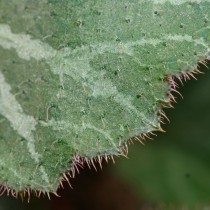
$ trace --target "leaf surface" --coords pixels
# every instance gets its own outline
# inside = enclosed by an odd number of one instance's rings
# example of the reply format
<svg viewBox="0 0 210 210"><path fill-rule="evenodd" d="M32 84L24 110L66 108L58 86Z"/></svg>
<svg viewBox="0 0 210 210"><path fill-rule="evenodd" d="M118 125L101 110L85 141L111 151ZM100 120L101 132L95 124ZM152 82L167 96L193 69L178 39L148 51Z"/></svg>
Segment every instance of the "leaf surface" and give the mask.
<svg viewBox="0 0 210 210"><path fill-rule="evenodd" d="M185 0L158 0L148 1L138 0L126 1L110 0L106 1L98 0L49 0L39 1L17 0L0 0L0 140L1 144L0 161L0 182L19 192L28 188L49 192L55 192L64 173L73 167L75 157L92 158L99 156L118 155L123 153L122 149L128 139L135 136L139 136L161 129L160 124L161 119L160 110L165 105L169 105L172 97L169 93L173 87L173 76L186 77L197 68L197 62L208 58L210 50L210 0L189 1Z"/></svg>

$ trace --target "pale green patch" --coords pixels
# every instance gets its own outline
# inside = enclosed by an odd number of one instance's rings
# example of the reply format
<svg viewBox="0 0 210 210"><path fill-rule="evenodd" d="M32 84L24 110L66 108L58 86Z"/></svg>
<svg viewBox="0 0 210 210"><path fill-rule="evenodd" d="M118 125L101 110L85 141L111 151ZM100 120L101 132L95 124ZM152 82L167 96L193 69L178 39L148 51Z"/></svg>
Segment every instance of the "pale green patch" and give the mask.
<svg viewBox="0 0 210 210"><path fill-rule="evenodd" d="M31 60L29 59L34 58L38 60L50 58L56 53L52 50L52 48L38 40L32 40L30 36L29 35L21 34L15 34L11 32L10 26L4 24L0 24L0 44L3 48L8 49L15 48L20 58L27 60Z"/></svg>
<svg viewBox="0 0 210 210"><path fill-rule="evenodd" d="M32 159L34 160L36 164L40 164L39 163L40 154L36 151L34 141L33 131L35 131L37 123L35 119L31 116L26 115L22 109L20 105L16 100L14 95L10 93L11 89L11 88L7 82L6 82L4 77L2 73L0 71L0 114L6 118L10 123L12 128L16 131L17 131L19 135L27 140L27 147ZM43 180L45 180L49 184L49 180L48 175L47 175L43 166L41 166L40 169L42 176ZM18 178L18 174L15 170L11 169L15 174Z"/></svg>
<svg viewBox="0 0 210 210"><path fill-rule="evenodd" d="M38 164L40 155L36 152L34 144L34 140L33 133L31 133L37 129L35 128L37 123L35 119L31 116L25 115L23 110L19 103L16 100L14 95L10 93L11 89L11 88L7 82L6 82L4 77L2 73L0 71L0 114L4 116L5 118L9 120L13 129L18 132L18 134L26 139L28 143L28 148L31 155L34 160L35 160Z"/></svg>

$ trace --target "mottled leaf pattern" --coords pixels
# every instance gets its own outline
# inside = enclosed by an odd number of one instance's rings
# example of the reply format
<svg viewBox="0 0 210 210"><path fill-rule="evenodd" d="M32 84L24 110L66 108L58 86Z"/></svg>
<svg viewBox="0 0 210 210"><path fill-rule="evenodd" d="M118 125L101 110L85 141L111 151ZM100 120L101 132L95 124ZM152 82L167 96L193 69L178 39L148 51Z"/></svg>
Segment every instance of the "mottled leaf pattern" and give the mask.
<svg viewBox="0 0 210 210"><path fill-rule="evenodd" d="M210 0L107 0L45 0L41 1L23 0L0 0L0 143L0 181L3 185L8 186L17 191L22 191L29 188L35 190L49 192L55 192L64 173L71 169L77 157L88 158L123 154L122 149L128 139L135 136L141 136L157 130L161 130L161 107L170 105L170 101L174 99L170 92L176 88L172 76L185 77L196 71L198 62L208 58L210 50Z"/></svg>

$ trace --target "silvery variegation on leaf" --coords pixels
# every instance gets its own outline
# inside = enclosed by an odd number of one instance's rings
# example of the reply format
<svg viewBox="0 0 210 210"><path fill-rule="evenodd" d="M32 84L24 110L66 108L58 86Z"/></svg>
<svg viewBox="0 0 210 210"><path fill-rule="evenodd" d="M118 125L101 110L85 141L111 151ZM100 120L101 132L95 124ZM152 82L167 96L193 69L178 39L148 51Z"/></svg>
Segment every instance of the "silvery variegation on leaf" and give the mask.
<svg viewBox="0 0 210 210"><path fill-rule="evenodd" d="M177 88L173 77L187 78L197 71L197 62L204 64L204 59L208 59L210 52L210 0L79 0L47 0L39 1L17 0L0 0L0 154L0 175L1 191L21 192L29 189L45 192L55 192L61 180L68 178L65 174L70 170L73 175L76 164L82 164L82 160L89 160L123 154L123 149L128 139L135 136L139 138L153 131L161 130L161 107L169 105L173 97L171 92Z"/></svg>

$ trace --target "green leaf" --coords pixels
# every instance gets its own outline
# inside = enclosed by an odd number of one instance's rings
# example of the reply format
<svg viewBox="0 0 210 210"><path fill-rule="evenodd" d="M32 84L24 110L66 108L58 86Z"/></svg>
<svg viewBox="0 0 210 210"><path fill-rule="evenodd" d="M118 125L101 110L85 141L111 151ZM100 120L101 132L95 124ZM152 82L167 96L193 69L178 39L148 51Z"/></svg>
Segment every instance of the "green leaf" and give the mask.
<svg viewBox="0 0 210 210"><path fill-rule="evenodd" d="M17 0L0 0L0 140L1 144L0 161L0 182L4 185L8 186L17 191L30 189L48 192L55 192L64 173L70 170L73 174L75 164L81 164L84 159L90 160L97 157L123 154L123 148L129 138L146 134L161 129L161 107L169 106L173 98L169 93L175 88L172 75L185 78L197 69L197 62L208 58L210 49L210 0L198 0L194 1L180 0L126 1L110 0L106 1L98 0L51 0L39 1Z"/></svg>

